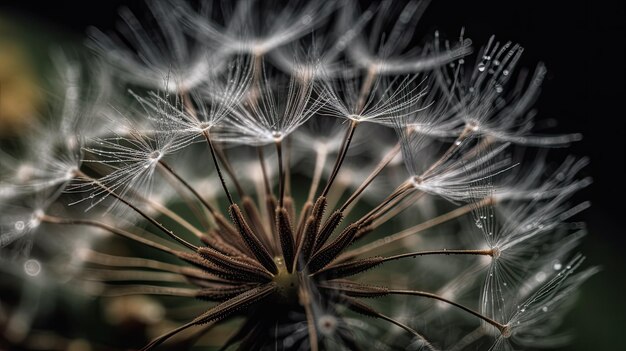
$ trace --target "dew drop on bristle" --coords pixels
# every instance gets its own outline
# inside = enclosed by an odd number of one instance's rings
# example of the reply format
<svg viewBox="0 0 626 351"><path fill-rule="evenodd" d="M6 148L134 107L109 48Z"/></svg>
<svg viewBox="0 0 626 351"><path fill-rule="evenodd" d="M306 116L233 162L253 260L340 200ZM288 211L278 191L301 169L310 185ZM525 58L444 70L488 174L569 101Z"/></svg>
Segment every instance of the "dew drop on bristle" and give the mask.
<svg viewBox="0 0 626 351"><path fill-rule="evenodd" d="M22 221L18 221L16 222L15 222L14 226L17 231L20 231L24 230L25 226L24 222Z"/></svg>
<svg viewBox="0 0 626 351"><path fill-rule="evenodd" d="M479 228L483 228L483 225L480 219L478 219L475 221L475 225Z"/></svg>
<svg viewBox="0 0 626 351"><path fill-rule="evenodd" d="M34 259L28 259L24 264L24 270L27 275L32 276L36 276L40 274L41 270L41 265L39 261Z"/></svg>

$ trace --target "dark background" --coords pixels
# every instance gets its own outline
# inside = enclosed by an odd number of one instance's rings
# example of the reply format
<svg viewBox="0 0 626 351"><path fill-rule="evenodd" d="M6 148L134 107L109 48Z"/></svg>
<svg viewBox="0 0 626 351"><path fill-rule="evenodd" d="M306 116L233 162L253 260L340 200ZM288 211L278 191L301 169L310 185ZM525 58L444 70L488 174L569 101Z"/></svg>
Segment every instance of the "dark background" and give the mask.
<svg viewBox="0 0 626 351"><path fill-rule="evenodd" d="M498 39L518 42L526 48L521 65L533 68L540 61L545 63L549 71L538 106L540 119L552 118L558 121L558 132L582 132L585 138L566 151L575 155L591 157L591 164L582 174L593 176L594 184L577 196L581 200L590 200L593 206L580 217L588 223L589 233L580 250L588 256L587 265L601 265L604 270L583 286L581 296L574 310L567 316L568 327L576 330L574 343L566 350L618 350L618 340L626 329L626 239L624 228L625 179L624 174L624 84L624 1L504 1L500 0L474 1L446 1L433 1L420 22L416 37L428 37L437 29L450 38L455 38L462 26L477 47L485 43L491 34L496 34ZM113 0L97 2L93 1L72 2L68 1L3 1L0 5L0 17L19 24L26 31L42 29L37 42L52 46L60 42L76 43L81 41L87 26L93 25L103 29L112 28L117 19L117 9L122 3L141 10L142 2ZM39 46L34 55L44 54L47 49Z"/></svg>

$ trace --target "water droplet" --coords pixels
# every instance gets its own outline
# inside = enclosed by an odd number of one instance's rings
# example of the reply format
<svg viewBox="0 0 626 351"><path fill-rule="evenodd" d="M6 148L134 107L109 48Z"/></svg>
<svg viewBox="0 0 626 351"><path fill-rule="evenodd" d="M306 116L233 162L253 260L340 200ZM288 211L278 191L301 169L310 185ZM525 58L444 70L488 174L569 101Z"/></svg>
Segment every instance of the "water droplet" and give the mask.
<svg viewBox="0 0 626 351"><path fill-rule="evenodd" d="M506 288L507 284L506 282L505 282L503 282L503 286L505 286Z"/></svg>
<svg viewBox="0 0 626 351"><path fill-rule="evenodd" d="M477 67L477 69L481 72L483 72L485 69L485 64L482 62L480 62Z"/></svg>
<svg viewBox="0 0 626 351"><path fill-rule="evenodd" d="M481 221L479 220L481 219L477 219L475 222L475 225L479 228L483 228L483 225Z"/></svg>
<svg viewBox="0 0 626 351"><path fill-rule="evenodd" d="M509 70L505 69L502 71L503 76L504 75L505 76L509 75Z"/></svg>
<svg viewBox="0 0 626 351"><path fill-rule="evenodd" d="M500 84L496 84L495 87L496 92L498 93L502 93L503 89L503 88Z"/></svg>
<svg viewBox="0 0 626 351"><path fill-rule="evenodd" d="M24 230L25 226L24 222L22 221L18 221L16 222L15 222L14 226L16 230L20 231Z"/></svg>
<svg viewBox="0 0 626 351"><path fill-rule="evenodd" d="M544 312L547 312L548 311L548 307L546 306L544 306L540 309Z"/></svg>
<svg viewBox="0 0 626 351"><path fill-rule="evenodd" d="M560 262L556 261L553 265L553 269L556 270L560 270L562 268L562 264Z"/></svg>
<svg viewBox="0 0 626 351"><path fill-rule="evenodd" d="M302 23L306 25L311 23L312 21L312 17L311 15L307 15L302 18Z"/></svg>
<svg viewBox="0 0 626 351"><path fill-rule="evenodd" d="M496 59L493 61L494 66L498 66L500 65L500 61Z"/></svg>
<svg viewBox="0 0 626 351"><path fill-rule="evenodd" d="M32 276L38 276L41 271L41 265L38 260L32 259L28 259L24 264L24 270L27 275Z"/></svg>
<svg viewBox="0 0 626 351"><path fill-rule="evenodd" d="M454 145L455 144L457 146L461 145L461 142L462 141L459 140L455 141Z"/></svg>

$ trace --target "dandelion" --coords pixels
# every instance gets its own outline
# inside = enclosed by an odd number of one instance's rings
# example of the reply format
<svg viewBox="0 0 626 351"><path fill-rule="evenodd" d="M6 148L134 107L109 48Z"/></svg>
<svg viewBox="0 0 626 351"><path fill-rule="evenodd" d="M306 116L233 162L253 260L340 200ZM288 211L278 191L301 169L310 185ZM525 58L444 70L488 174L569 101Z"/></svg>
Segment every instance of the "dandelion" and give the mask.
<svg viewBox="0 0 626 351"><path fill-rule="evenodd" d="M546 70L540 65L530 82L509 83L522 51L520 46L491 39L479 53L469 73L471 42L462 31L457 43L440 40L439 34L421 48L412 47L411 38L427 2L409 1L396 17L392 1L385 1L360 13L353 2L290 2L280 10L256 1L240 1L233 7L205 2L195 7L177 1L149 3L154 29L123 9L126 40L92 30L91 46L112 69L101 70L121 82L132 103L108 93L93 101L81 96L74 64L68 68L61 133L50 135L66 144L25 142L26 158L4 152L0 198L1 259L22 264L21 278L47 282L41 276L66 277L83 293L105 302L108 321L116 326L131 318L148 330L141 345L115 340L89 346L151 349L199 347L250 350L420 349L467 349L486 341L496 350L553 345L547 333L558 333L559 310L566 306L566 297L596 271L595 267L574 275L583 258L572 253L585 233L581 223L567 223L589 204L569 205L572 195L592 181L578 175L588 160L569 157L553 171L544 153L532 160L514 157L516 146L564 146L581 138L578 134L549 136L533 134L531 108ZM36 316L28 310L29 320L11 342L20 348L29 340L28 327ZM101 245L75 238L98 236ZM79 108L84 101L94 105L93 109ZM62 266L55 257L70 256Z"/></svg>

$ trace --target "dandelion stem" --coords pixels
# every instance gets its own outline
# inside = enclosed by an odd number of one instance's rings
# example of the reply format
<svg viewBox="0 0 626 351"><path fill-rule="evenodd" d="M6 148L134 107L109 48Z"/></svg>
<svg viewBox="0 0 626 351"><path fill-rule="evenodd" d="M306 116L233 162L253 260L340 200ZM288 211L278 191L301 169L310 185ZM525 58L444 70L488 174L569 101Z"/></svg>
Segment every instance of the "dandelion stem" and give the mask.
<svg viewBox="0 0 626 351"><path fill-rule="evenodd" d="M377 225L383 224L378 220L389 213L399 213L409 207L415 201L425 193L421 192L414 192L412 188L400 196L397 197L391 201L378 211L371 216L367 221L373 224L376 222Z"/></svg>
<svg viewBox="0 0 626 351"><path fill-rule="evenodd" d="M408 196L401 199L397 203L392 206L389 206L384 213L377 215L375 219L372 220L372 225L375 229L389 220L396 217L400 213L405 210L426 194L423 192L413 192Z"/></svg>
<svg viewBox="0 0 626 351"><path fill-rule="evenodd" d="M87 249L80 253L82 261L96 265L109 267L132 268L152 269L166 272L175 273L202 279L208 280L208 273L204 271L189 267L185 267L174 264L144 258L120 256L111 255ZM210 277L214 282L225 283L226 281L220 278L214 277Z"/></svg>
<svg viewBox="0 0 626 351"><path fill-rule="evenodd" d="M143 238L132 233L101 222L91 220L72 218L64 218L47 215L42 215L39 219L43 222L54 224L69 225L84 225L96 227L103 229L117 235L119 235L164 252L174 255L178 257L178 252L166 246L147 239Z"/></svg>
<svg viewBox="0 0 626 351"><path fill-rule="evenodd" d="M449 212L416 225L396 233L377 240L363 246L357 249L347 252L339 258L342 262L369 252L379 249L383 246L393 243L443 223L466 214L470 212L477 207L482 207L493 203L494 201L492 197L487 197L476 203L464 205Z"/></svg>
<svg viewBox="0 0 626 351"><path fill-rule="evenodd" d="M323 170L328 154L328 149L324 146L315 149L316 153L316 157L312 180L306 202L312 202L316 192L319 185Z"/></svg>
<svg viewBox="0 0 626 351"><path fill-rule="evenodd" d="M234 203L233 199L228 189L224 178L220 168L218 160L216 156L215 150L208 131L203 131L203 135L208 144L215 167L219 178L230 205L233 205Z"/></svg>
<svg viewBox="0 0 626 351"><path fill-rule="evenodd" d="M371 183L386 166L393 160L400 150L400 143L397 143L393 149L383 158L372 172L345 202L340 209L341 212L345 211L348 206L361 195L361 194Z"/></svg>
<svg viewBox="0 0 626 351"><path fill-rule="evenodd" d="M214 276L207 272L201 269L178 265L144 258L119 256L111 255L86 249L82 252L81 259L85 262L101 266L121 268L133 268L152 269L164 272L174 273L183 276L188 279L200 280L204 284L211 283L218 287L223 287L232 284L232 281Z"/></svg>
<svg viewBox="0 0 626 351"><path fill-rule="evenodd" d="M472 255L493 256L493 250L489 249L463 250L449 250L443 249L441 250L436 250L420 251L405 253L387 257L386 257L380 262L387 262L404 258L421 256L438 255Z"/></svg>
<svg viewBox="0 0 626 351"><path fill-rule="evenodd" d="M195 196L212 215L216 215L214 214L218 211L199 194L195 189L167 164L163 160L159 160L159 165L170 174L176 178L179 182Z"/></svg>
<svg viewBox="0 0 626 351"><path fill-rule="evenodd" d="M272 192L272 191L265 163L265 159L262 145L257 147L257 152L262 172L266 194L271 196Z"/></svg>
<svg viewBox="0 0 626 351"><path fill-rule="evenodd" d="M132 196L144 202L154 210L167 217L174 221L198 237L201 237L203 234L200 230L176 213L160 203L152 199L146 197L136 192L132 192Z"/></svg>
<svg viewBox="0 0 626 351"><path fill-rule="evenodd" d="M282 144L281 140L276 140L275 145L277 153L278 159L279 181L279 208L283 208L284 198L285 186L284 181L285 183L285 177L283 161Z"/></svg>
<svg viewBox="0 0 626 351"><path fill-rule="evenodd" d="M141 269L114 269L92 268L82 268L82 269L79 275L83 279L91 281L111 282L116 281L147 281L163 283L188 283L184 276L176 273L169 272L149 271Z"/></svg>
<svg viewBox="0 0 626 351"><path fill-rule="evenodd" d="M481 319L497 328L501 333L508 327L488 317L465 306L453 301L439 295L427 292L415 290L397 289L389 289L386 287L381 287L365 285L359 283L346 281L342 284L322 285L322 287L342 292L349 296L366 297L380 297L387 296L391 294L398 295L407 295L424 297L441 301L456 307ZM374 315L378 313L368 306L361 303L350 297L346 297L349 307L360 313Z"/></svg>
<svg viewBox="0 0 626 351"><path fill-rule="evenodd" d="M176 235L170 230L165 227L159 222L155 219L143 211L121 196L116 193L111 189L96 179L91 177L80 171L77 171L77 176L89 181L101 188L106 192L128 206L163 232L170 237L181 244L193 250L197 250L197 246L191 244L185 240Z"/></svg>
<svg viewBox="0 0 626 351"><path fill-rule="evenodd" d="M220 178L222 181L225 190L229 198L232 199L228 191L225 186L218 162L216 160L216 154L220 160L223 164L230 176L233 181L238 192L241 198L243 195L243 189L240 185L226 160L225 156L220 151L215 149L209 137L209 129L204 129L202 133L209 144L211 151L212 157L216 166L216 169ZM183 101L185 107L190 114L192 116L199 122L196 111L187 92L188 91L182 91L181 94ZM231 204L233 203L231 200Z"/></svg>
<svg viewBox="0 0 626 351"><path fill-rule="evenodd" d="M107 287L102 294L102 296L109 297L117 297L133 295L160 295L167 296L190 297L195 297L198 291L197 289L183 288L159 286L147 285L139 285L119 286L115 286Z"/></svg>
<svg viewBox="0 0 626 351"><path fill-rule="evenodd" d="M479 318L495 327L501 332L505 331L506 326L488 317L465 306L435 294L427 292L412 290L403 290L389 289L388 294L404 295L419 296L438 300L456 307Z"/></svg>
<svg viewBox="0 0 626 351"><path fill-rule="evenodd" d="M345 304L351 309L356 312L364 315L381 319L391 323L403 329L411 334L415 336L424 342L425 346L432 350L432 345L428 342L426 338L413 329L406 325L398 321L375 310L369 306L353 298L347 296L343 296L342 299Z"/></svg>
<svg viewBox="0 0 626 351"><path fill-rule="evenodd" d="M224 169L231 179L240 198L243 198L246 194L233 169L230 163L226 154L222 148L218 147L214 149L219 160L223 164Z"/></svg>
<svg viewBox="0 0 626 351"><path fill-rule="evenodd" d="M378 205L364 216L357 222L361 223L365 223L369 221L380 211L397 198L406 196L413 188L411 184L407 181L402 184L396 188L393 192Z"/></svg>
<svg viewBox="0 0 626 351"><path fill-rule="evenodd" d="M164 171L163 167L159 165L158 169L163 175L163 176L182 198L189 209L194 213L196 217L206 229L210 226L207 220L209 216L204 208L198 208L195 200L191 197L177 179L169 173Z"/></svg>
<svg viewBox="0 0 626 351"><path fill-rule="evenodd" d="M292 143L289 138L285 138L285 145L284 168L284 185L285 187L284 192L287 197L291 197L292 193L291 192L291 166L290 168L291 163L292 149L291 145Z"/></svg>
<svg viewBox="0 0 626 351"><path fill-rule="evenodd" d="M155 201L146 198L148 205L154 208L158 212L176 222L183 227L193 234L198 237L201 237L205 234L189 222L173 211L169 209L163 205Z"/></svg>
<svg viewBox="0 0 626 351"><path fill-rule="evenodd" d="M321 196L326 197L333 183L344 160L356 128L359 122L354 120L352 120L350 125L344 137L340 151L338 155L332 171L330 176L324 189Z"/></svg>

